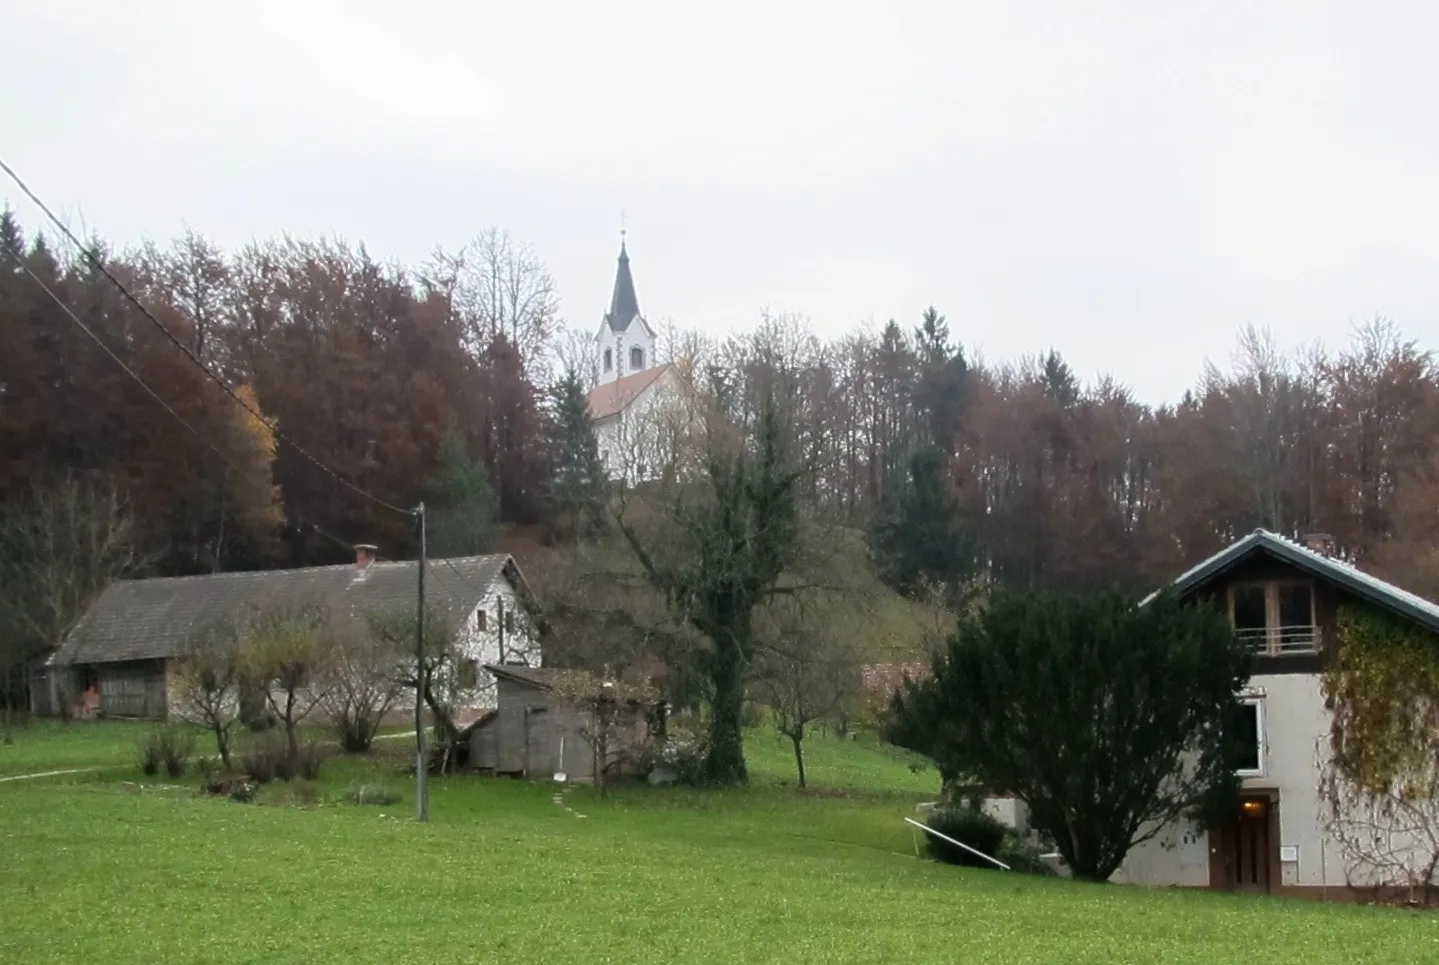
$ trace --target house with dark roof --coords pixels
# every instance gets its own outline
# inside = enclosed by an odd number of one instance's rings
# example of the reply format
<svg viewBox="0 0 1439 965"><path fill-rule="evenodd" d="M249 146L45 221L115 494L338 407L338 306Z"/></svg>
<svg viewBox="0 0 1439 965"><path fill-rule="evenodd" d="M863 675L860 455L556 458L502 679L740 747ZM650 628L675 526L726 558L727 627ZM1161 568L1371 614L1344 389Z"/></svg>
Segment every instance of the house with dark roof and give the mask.
<svg viewBox="0 0 1439 965"><path fill-rule="evenodd" d="M1401 884L1379 879L1326 832L1320 785L1321 763L1327 759L1331 716L1322 689L1322 674L1337 651L1339 614L1347 608L1372 608L1397 616L1439 639L1439 606L1335 558L1330 539L1319 535L1298 542L1258 529L1176 577L1171 586L1184 599L1221 609L1254 652L1253 674L1242 694L1250 752L1242 770L1243 795L1234 813L1213 824L1170 827L1132 851L1114 880L1134 883L1338 898ZM1420 862L1433 851L1400 834L1390 834L1386 846L1397 862Z"/></svg>
<svg viewBox="0 0 1439 965"><path fill-rule="evenodd" d="M377 561L374 546L356 546L356 563L308 568L115 581L105 588L64 640L49 662L48 691L37 704L57 710L62 700L81 713L120 717L164 718L172 714L172 672L175 661L204 642L206 635L224 626L238 625L267 608L313 606L338 615L363 616L416 607L418 563ZM447 624L465 656L460 674L476 680L473 712L495 707L494 683L479 670L485 663L541 665L536 597L511 556L500 554L430 560L426 570L427 610Z"/></svg>
<svg viewBox="0 0 1439 965"><path fill-rule="evenodd" d="M655 424L661 420L666 401L676 397L677 373L673 364L656 364L656 334L640 310L626 245L622 242L610 308L601 321L595 339L600 362L598 382L588 395L589 410L595 426L602 465L612 478L625 478L632 482L648 478L664 457L653 450L664 432Z"/></svg>

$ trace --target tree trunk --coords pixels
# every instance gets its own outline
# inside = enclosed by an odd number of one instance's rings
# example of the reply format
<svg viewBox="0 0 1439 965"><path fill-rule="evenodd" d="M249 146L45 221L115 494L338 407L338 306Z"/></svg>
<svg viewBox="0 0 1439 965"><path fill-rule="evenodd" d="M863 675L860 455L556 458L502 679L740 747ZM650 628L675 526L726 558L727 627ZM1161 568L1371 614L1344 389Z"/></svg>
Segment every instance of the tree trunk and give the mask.
<svg viewBox="0 0 1439 965"><path fill-rule="evenodd" d="M217 744L217 749L223 765L224 770L228 773L231 769L231 760L228 734L226 728L217 724L214 728Z"/></svg>
<svg viewBox="0 0 1439 965"><path fill-rule="evenodd" d="M742 717L744 695L743 658L738 642L731 635L729 639L717 640L712 662L713 708L710 732L710 744L704 768L707 781L719 785L736 785L747 783L747 772L743 752Z"/></svg>
<svg viewBox="0 0 1439 965"><path fill-rule="evenodd" d="M806 774L802 746L803 732L797 730L791 734L797 767L798 781L798 789L802 791L806 789Z"/></svg>

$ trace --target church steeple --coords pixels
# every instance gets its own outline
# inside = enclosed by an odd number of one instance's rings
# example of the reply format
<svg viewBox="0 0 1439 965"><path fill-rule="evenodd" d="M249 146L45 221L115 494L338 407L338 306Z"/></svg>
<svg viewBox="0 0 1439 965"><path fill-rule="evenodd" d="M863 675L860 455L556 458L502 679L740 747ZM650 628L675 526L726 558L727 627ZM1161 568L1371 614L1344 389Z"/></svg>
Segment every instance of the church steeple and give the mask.
<svg viewBox="0 0 1439 965"><path fill-rule="evenodd" d="M605 319L613 333L623 333L635 318L641 316L625 242L622 230L622 242L610 309Z"/></svg>
<svg viewBox="0 0 1439 965"><path fill-rule="evenodd" d="M656 334L640 312L623 229L617 269L609 311L604 316L596 336L602 383L643 372L655 366Z"/></svg>

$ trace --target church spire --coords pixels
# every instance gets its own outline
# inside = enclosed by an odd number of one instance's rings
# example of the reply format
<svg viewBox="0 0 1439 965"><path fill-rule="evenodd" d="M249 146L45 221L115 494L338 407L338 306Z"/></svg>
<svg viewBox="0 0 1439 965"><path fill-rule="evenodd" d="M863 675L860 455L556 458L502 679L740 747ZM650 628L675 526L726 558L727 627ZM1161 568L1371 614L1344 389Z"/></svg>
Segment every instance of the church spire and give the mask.
<svg viewBox="0 0 1439 965"><path fill-rule="evenodd" d="M612 331L617 333L625 331L629 325L640 313L625 240L625 231L621 230L622 241L610 310L606 317L606 321Z"/></svg>

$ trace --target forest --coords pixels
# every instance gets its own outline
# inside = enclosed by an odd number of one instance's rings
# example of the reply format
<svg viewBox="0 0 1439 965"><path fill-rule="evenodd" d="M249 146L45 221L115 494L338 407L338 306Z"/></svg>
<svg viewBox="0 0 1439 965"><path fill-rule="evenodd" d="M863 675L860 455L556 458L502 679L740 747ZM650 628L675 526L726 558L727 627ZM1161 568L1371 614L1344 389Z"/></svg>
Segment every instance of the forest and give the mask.
<svg viewBox="0 0 1439 965"><path fill-rule="evenodd" d="M603 503L582 396L595 377L586 318L562 321L555 283L536 251L497 228L411 267L378 260L362 245L284 237L225 252L198 233L122 250L92 238L85 254L5 211L0 221L0 578L9 582L0 635L30 654L56 636L104 579L349 562L353 542L378 544L383 558L412 558L418 546L410 506L428 504L433 554L493 550L517 533L538 533L550 547L583 542L591 528L575 521ZM1282 350L1263 329L1248 327L1215 343L1227 360L1161 406L1143 404L1112 377L1082 383L1056 346L1015 361L979 360L963 344L985 324L929 310L825 339L800 315L769 316L727 334L665 323L661 359L678 363L709 406L745 435L777 410L801 519L855 535L846 550L900 595L983 584L1042 589L1150 588L1257 526L1292 535L1324 531L1345 558L1422 594L1439 594L1439 378L1431 354L1384 317L1357 326L1347 344Z"/></svg>

